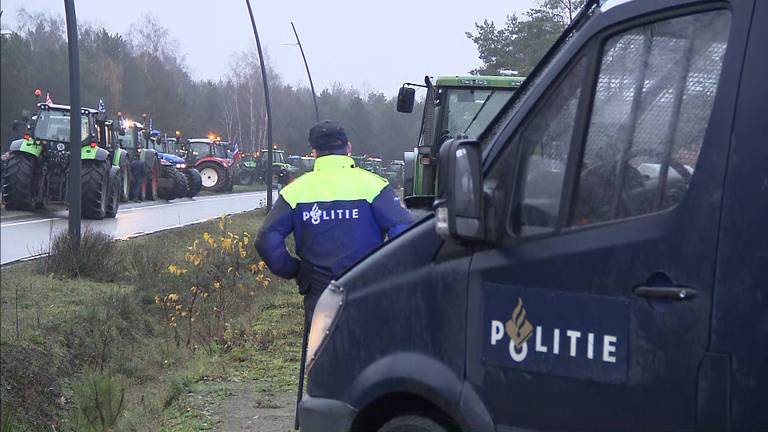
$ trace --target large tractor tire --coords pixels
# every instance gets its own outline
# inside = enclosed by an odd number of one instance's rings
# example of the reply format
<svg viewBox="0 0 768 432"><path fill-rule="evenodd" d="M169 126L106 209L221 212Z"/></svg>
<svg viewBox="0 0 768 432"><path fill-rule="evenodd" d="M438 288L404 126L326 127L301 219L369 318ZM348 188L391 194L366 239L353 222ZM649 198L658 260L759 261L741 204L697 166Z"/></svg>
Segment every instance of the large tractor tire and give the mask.
<svg viewBox="0 0 768 432"><path fill-rule="evenodd" d="M147 162L145 184L142 189L143 195L142 199L146 201L153 201L159 199L158 191L160 172L159 162L155 159Z"/></svg>
<svg viewBox="0 0 768 432"><path fill-rule="evenodd" d="M222 189L226 181L226 174L224 170L220 165L210 162L205 162L197 166L202 179L202 189L206 191L213 191Z"/></svg>
<svg viewBox="0 0 768 432"><path fill-rule="evenodd" d="M119 207L121 195L123 188L123 175L119 167L114 167L110 169L109 182L109 189L107 205L105 217L110 218L116 217Z"/></svg>
<svg viewBox="0 0 768 432"><path fill-rule="evenodd" d="M5 185L4 196L7 209L12 210L24 210L29 211L34 210L37 200L39 177L37 166L39 160L33 155L23 152L12 152L7 162L5 168Z"/></svg>
<svg viewBox="0 0 768 432"><path fill-rule="evenodd" d="M189 192L189 184L186 176L182 172L176 171L174 173L175 178L174 179L174 192L175 198L182 198L187 196Z"/></svg>
<svg viewBox="0 0 768 432"><path fill-rule="evenodd" d="M244 170L240 170L237 172L236 179L236 184L241 185L252 185L254 181L254 179L250 171Z"/></svg>
<svg viewBox="0 0 768 432"><path fill-rule="evenodd" d="M82 160L81 185L81 201L82 217L86 219L102 219L106 216L109 198L109 175L111 166L107 161L89 160Z"/></svg>
<svg viewBox="0 0 768 432"><path fill-rule="evenodd" d="M200 174L198 170L193 168L188 168L184 173L187 179L188 183L188 190L187 197L193 197L197 195L201 191L202 187L202 179Z"/></svg>
<svg viewBox="0 0 768 432"><path fill-rule="evenodd" d="M121 183L118 185L119 199L120 202L127 202L129 198L131 185L130 170L129 162L127 157L122 157L119 164L120 178Z"/></svg>
<svg viewBox="0 0 768 432"><path fill-rule="evenodd" d="M163 184L165 186L158 189L157 198L170 201L179 197L176 192L177 192L176 180L176 176L177 170L172 166L160 166L161 173L160 178L170 180L170 186L168 186L169 182L164 181Z"/></svg>

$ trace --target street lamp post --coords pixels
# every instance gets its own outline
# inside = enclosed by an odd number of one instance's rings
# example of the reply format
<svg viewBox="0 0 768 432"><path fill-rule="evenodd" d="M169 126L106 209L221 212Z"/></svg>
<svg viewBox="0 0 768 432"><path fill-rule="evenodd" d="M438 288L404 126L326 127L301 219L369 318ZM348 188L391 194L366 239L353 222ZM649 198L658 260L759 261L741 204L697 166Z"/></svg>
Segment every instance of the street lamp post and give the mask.
<svg viewBox="0 0 768 432"><path fill-rule="evenodd" d="M81 125L80 83L78 37L78 33L74 0L64 0L67 32L69 69L70 117L70 123L69 152L70 160L68 192L68 227L72 246L75 251L79 250L81 235L81 159L80 148L82 144Z"/></svg>
<svg viewBox="0 0 768 432"><path fill-rule="evenodd" d="M259 37L252 10L251 5L249 0L245 0L248 10L257 46L264 90L267 118L267 122L266 126L267 130L267 173L266 177L267 195L267 211L271 210L273 202L272 191L272 166L273 162L272 139L272 121L270 95L266 69Z"/></svg>
<svg viewBox="0 0 768 432"><path fill-rule="evenodd" d="M293 22L291 22L291 25L296 38L297 44L299 47L305 66L308 77L313 99L315 118L316 122L319 122L319 113L317 101L316 94L307 60L295 26Z"/></svg>

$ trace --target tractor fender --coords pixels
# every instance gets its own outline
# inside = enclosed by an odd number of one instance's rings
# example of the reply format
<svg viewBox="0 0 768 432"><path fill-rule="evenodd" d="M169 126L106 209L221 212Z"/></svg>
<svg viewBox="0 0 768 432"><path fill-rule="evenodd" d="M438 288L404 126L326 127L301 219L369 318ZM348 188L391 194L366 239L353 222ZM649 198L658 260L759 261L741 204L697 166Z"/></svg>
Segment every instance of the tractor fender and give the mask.
<svg viewBox="0 0 768 432"><path fill-rule="evenodd" d="M109 158L109 153L107 150L97 147L96 148L89 146L81 146L81 160L90 160L105 161Z"/></svg>
<svg viewBox="0 0 768 432"><path fill-rule="evenodd" d="M32 140L17 139L12 142L10 146L9 151L19 151L28 153L34 155L35 157L39 157L42 151L42 146L39 144L37 144Z"/></svg>
<svg viewBox="0 0 768 432"><path fill-rule="evenodd" d="M114 166L120 166L121 161L126 160L128 160L128 154L126 150L122 149L118 149L114 154L112 162L113 167Z"/></svg>

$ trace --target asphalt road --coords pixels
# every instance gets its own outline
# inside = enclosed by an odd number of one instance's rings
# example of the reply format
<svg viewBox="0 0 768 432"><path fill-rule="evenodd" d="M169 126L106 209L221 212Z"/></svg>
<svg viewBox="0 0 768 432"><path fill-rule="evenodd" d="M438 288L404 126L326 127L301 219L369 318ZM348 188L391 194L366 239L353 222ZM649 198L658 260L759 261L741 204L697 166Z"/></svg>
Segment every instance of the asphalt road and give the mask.
<svg viewBox="0 0 768 432"><path fill-rule="evenodd" d="M214 218L226 214L232 214L264 207L266 203L266 191L252 192L179 199L171 202L163 201L140 203L125 203L121 205L116 218L97 221L83 221L83 230L87 227L107 233L115 238L125 238L191 224ZM0 264L4 264L48 252L50 239L57 233L68 229L67 210L61 207L43 214L38 213L10 211L4 212L0 218Z"/></svg>

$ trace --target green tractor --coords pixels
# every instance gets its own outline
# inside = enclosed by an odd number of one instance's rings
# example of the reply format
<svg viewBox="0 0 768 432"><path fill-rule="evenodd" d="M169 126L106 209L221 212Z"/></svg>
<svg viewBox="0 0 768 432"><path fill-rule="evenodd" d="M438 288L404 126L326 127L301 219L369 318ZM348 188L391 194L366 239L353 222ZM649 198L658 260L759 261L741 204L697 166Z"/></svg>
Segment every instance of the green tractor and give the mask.
<svg viewBox="0 0 768 432"><path fill-rule="evenodd" d="M262 183L266 183L267 162L267 151L265 150L252 154L246 154L238 159L236 165L236 183L242 185L250 185L258 182ZM273 161L272 165L273 181L275 185L277 181L277 175L282 171L287 172L290 177L293 178L299 175L299 169L286 161L285 155L283 150L271 150Z"/></svg>
<svg viewBox="0 0 768 432"><path fill-rule="evenodd" d="M478 138L492 122L524 81L524 77L508 76L440 76L433 82L429 77L425 77L425 85L406 83L400 88L397 101L397 111L410 114L413 110L415 97L415 87L424 87L427 91L425 99L420 134L417 146L413 151L406 152L404 156L404 175L403 185L406 206L414 208L431 208L436 192L437 165L440 146L445 141L454 138Z"/></svg>
<svg viewBox="0 0 768 432"><path fill-rule="evenodd" d="M137 159L144 162L146 175L144 180L141 185L139 192L139 196L132 198L144 201L153 201L159 198L159 187L160 167L159 158L156 150L147 146L149 139L148 132L144 127L142 123L132 121L123 118L121 113L118 113L119 123L119 127L118 140L120 148L126 150L129 162Z"/></svg>
<svg viewBox="0 0 768 432"><path fill-rule="evenodd" d="M104 113L88 108L81 109L81 135L83 139L74 149L69 141L70 125L70 106L47 103L39 103L37 114L30 119L29 113L23 113L21 121L14 121L14 129L24 128L23 138L12 142L5 166L4 198L8 210L25 210L44 209L52 202L67 202L68 196L69 153L78 148L82 162L81 175L81 208L83 219L100 219L117 216L123 182L120 163L124 155L114 141L110 141L106 131L107 120Z"/></svg>

